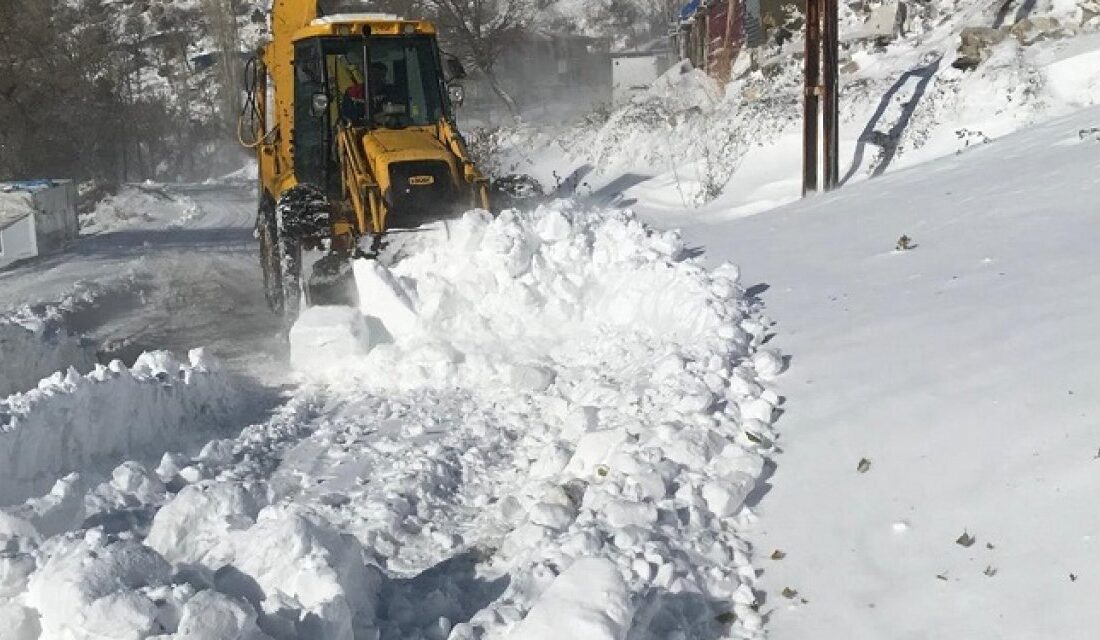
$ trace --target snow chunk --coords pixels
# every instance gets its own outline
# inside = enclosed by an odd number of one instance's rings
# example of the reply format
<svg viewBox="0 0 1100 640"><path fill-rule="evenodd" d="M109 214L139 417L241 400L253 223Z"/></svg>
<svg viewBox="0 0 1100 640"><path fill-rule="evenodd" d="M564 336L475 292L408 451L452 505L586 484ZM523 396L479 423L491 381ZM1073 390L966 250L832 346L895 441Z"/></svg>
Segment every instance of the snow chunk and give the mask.
<svg viewBox="0 0 1100 640"><path fill-rule="evenodd" d="M547 591L543 593L526 617L513 629L508 638L515 640L557 640L561 638L582 638L586 640L624 640L628 631L632 616L629 594L621 573L615 564L605 558L586 558L575 561L571 567L556 578Z"/></svg>
<svg viewBox="0 0 1100 640"><path fill-rule="evenodd" d="M290 330L291 362L294 368L301 371L323 372L327 370L338 370L347 366L349 360L365 355L371 347L371 334L365 317L354 308L334 306L318 306L305 309Z"/></svg>
<svg viewBox="0 0 1100 640"><path fill-rule="evenodd" d="M414 301L408 292L388 268L376 260L360 259L353 262L353 272L360 302L362 314L377 318L391 335L397 337L405 336L415 333L419 325Z"/></svg>
<svg viewBox="0 0 1100 640"><path fill-rule="evenodd" d="M616 448L627 439L626 429L611 429L607 430L589 432L582 435L579 440L573 456L566 469L578 477L592 479L601 469L601 465L606 462Z"/></svg>
<svg viewBox="0 0 1100 640"><path fill-rule="evenodd" d="M228 563L233 555L227 536L229 532L246 528L252 524L258 512L254 499L238 483L222 482L209 482L189 485L183 488L178 495L156 514L145 543L173 563L201 565L216 569Z"/></svg>
<svg viewBox="0 0 1100 640"><path fill-rule="evenodd" d="M183 606L176 640L261 640L268 637L256 624L257 613L247 602L210 590L198 593Z"/></svg>
<svg viewBox="0 0 1100 640"><path fill-rule="evenodd" d="M168 563L156 552L136 542L127 541L101 546L94 535L88 540L83 539L59 541L45 565L31 577L25 603L37 609L45 637L89 638L93 637L140 638L152 634L158 609L149 599L136 591L148 585L164 585L172 574Z"/></svg>
<svg viewBox="0 0 1100 640"><path fill-rule="evenodd" d="M767 380L773 379L783 372L785 365L782 357L778 351L773 349L759 351L753 357L752 362L758 374L762 379Z"/></svg>
<svg viewBox="0 0 1100 640"><path fill-rule="evenodd" d="M38 616L33 610L13 602L0 603L0 640L39 640L41 632L41 627L39 623Z"/></svg>
<svg viewBox="0 0 1100 640"><path fill-rule="evenodd" d="M356 629L369 629L374 622L381 576L364 563L364 550L354 536L338 533L320 518L291 507L269 507L262 512L257 523L247 530L236 533L232 538L235 553L232 565L235 571L242 573L262 591L264 606L261 622L269 618L286 618L289 610L296 621L297 636L320 640L353 640ZM246 597L255 593L237 594Z"/></svg>

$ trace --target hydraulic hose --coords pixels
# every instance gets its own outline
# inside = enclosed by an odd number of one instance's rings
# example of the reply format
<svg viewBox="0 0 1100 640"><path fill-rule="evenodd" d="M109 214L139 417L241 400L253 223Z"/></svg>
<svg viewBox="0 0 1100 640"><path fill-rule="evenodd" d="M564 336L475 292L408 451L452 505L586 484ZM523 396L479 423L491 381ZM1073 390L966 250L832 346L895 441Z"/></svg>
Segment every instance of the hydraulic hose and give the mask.
<svg viewBox="0 0 1100 640"><path fill-rule="evenodd" d="M258 58L254 56L249 59L245 66L245 99L238 119L237 136L241 145L250 149L254 149L262 145L271 143L275 133L275 129L262 135L257 132L263 131L266 125L264 113L260 109L257 100L257 91L260 85L262 71ZM247 129L252 132L252 140L246 140L246 121L248 124Z"/></svg>

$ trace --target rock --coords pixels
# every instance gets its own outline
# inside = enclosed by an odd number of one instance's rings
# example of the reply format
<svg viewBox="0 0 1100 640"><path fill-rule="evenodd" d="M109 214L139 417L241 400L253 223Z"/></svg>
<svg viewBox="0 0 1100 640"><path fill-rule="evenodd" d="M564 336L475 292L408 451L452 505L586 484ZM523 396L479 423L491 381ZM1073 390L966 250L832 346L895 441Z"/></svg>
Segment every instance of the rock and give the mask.
<svg viewBox="0 0 1100 640"><path fill-rule="evenodd" d="M988 27L966 27L960 34L961 43L957 53L956 59L953 63L953 67L964 70L972 70L989 58L992 48L1004 40L1005 32L1001 30Z"/></svg>
<svg viewBox="0 0 1100 640"><path fill-rule="evenodd" d="M1083 0L1077 4L1082 10L1082 17L1081 24L1083 25L1097 17L1100 16L1100 0Z"/></svg>
<svg viewBox="0 0 1100 640"><path fill-rule="evenodd" d="M1052 17L1037 17L1022 19L1010 27L1009 32L1014 37L1023 45L1030 45L1043 40L1060 37L1062 33L1061 25L1058 20Z"/></svg>
<svg viewBox="0 0 1100 640"><path fill-rule="evenodd" d="M900 35L904 35L904 26L907 16L907 9L904 3L897 2L888 2L872 10L863 28L863 36L882 44L888 43Z"/></svg>

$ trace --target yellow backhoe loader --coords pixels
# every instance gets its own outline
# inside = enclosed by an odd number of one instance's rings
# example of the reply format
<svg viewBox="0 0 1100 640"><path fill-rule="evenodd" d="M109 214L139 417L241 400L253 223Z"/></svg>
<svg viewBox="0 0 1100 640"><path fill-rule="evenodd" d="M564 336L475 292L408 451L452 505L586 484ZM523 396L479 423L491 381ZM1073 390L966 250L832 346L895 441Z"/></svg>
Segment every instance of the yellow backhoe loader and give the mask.
<svg viewBox="0 0 1100 640"><path fill-rule="evenodd" d="M489 208L489 183L472 161L455 123L454 106L461 103L463 70L458 60L442 55L432 23L388 15L325 10L331 0L273 0L270 41L247 67L248 91L239 131L242 144L257 151L260 200L257 222L266 295L271 308L293 322L302 304L344 303L350 260L378 252L383 236L392 227L413 227L428 219L448 216L473 207Z"/></svg>

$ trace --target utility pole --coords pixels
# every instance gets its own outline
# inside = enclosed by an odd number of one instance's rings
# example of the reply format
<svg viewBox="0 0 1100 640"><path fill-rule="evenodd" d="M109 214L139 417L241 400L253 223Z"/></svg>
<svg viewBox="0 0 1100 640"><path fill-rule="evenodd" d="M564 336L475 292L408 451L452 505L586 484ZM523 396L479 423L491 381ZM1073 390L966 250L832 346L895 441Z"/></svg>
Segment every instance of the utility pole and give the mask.
<svg viewBox="0 0 1100 640"><path fill-rule="evenodd" d="M803 180L803 196L819 189L819 177L823 178L823 186L827 191L837 187L839 182L838 115L838 0L806 0L805 50ZM819 169L819 158L823 169Z"/></svg>

